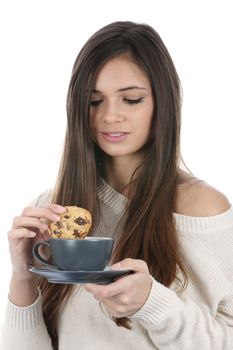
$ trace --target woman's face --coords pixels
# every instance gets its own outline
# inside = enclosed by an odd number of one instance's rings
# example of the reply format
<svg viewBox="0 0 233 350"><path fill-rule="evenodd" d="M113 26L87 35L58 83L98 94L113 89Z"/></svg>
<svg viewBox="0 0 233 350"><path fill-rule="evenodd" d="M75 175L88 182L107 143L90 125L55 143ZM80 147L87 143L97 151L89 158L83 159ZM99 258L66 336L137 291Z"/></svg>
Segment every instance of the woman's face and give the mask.
<svg viewBox="0 0 233 350"><path fill-rule="evenodd" d="M92 94L90 112L92 134L95 142L106 154L112 157L118 157L136 155L142 155L142 148L147 142L149 138L153 112L154 107L150 84L146 75L140 67L131 59L126 55L121 55L108 61L103 67L98 75L95 88Z"/></svg>

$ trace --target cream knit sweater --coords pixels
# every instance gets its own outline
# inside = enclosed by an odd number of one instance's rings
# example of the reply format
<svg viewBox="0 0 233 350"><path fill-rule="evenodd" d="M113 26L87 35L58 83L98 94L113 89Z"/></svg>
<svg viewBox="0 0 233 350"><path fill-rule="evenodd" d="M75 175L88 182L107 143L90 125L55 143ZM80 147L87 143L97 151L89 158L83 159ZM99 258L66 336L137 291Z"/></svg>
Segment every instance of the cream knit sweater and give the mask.
<svg viewBox="0 0 233 350"><path fill-rule="evenodd" d="M188 288L181 295L177 295L175 285L168 289L154 279L150 294L145 304L137 313L130 317L132 326L132 331L116 325L106 311L81 285L77 285L70 300L61 308L58 327L59 341L59 350L133 350L137 349L184 350L233 350L233 207L220 215L209 217L191 217L174 214L184 254L184 260L189 278ZM41 310L42 296L40 295L33 305L26 307L17 307L8 301L3 334L4 350L52 350L51 342L46 329ZM94 231L94 235L109 235L115 230L125 208L126 198L114 190L103 181L100 185L98 191L103 216L98 226ZM36 205L46 205L51 197L45 193L37 201ZM122 231L123 222L115 232L114 237L117 241Z"/></svg>

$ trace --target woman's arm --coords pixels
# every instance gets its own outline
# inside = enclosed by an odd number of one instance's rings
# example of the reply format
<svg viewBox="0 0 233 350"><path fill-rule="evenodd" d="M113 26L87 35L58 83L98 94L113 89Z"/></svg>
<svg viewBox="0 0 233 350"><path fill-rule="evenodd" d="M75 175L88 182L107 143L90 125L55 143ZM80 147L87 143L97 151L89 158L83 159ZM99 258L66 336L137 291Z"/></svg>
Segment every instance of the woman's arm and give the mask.
<svg viewBox="0 0 233 350"><path fill-rule="evenodd" d="M207 305L202 307L190 299L182 299L176 295L177 294L154 280L149 298L144 306L135 314L130 319L140 323L147 331L153 343L161 350L169 349L210 350L232 350L233 346L233 294L230 299L223 300L219 305L215 316L212 315Z"/></svg>
<svg viewBox="0 0 233 350"><path fill-rule="evenodd" d="M51 340L48 334L44 321L42 313L42 298L38 290L38 297L33 304L25 307L20 307L8 301L3 329L3 340L4 350L27 350L31 349L36 350L54 350L51 344Z"/></svg>
<svg viewBox="0 0 233 350"><path fill-rule="evenodd" d="M129 317L132 321L140 323L145 329L146 333L150 338L152 343L160 350L176 349L201 350L232 350L233 342L233 289L228 279L228 285L224 286L213 292L214 298L210 303L214 303L218 300L218 295L222 294L217 306L217 310L215 315L210 310L209 302L197 304L191 297L182 298L173 291L159 283L150 277L145 263L140 260L130 259L126 259L113 266L117 268L130 269L135 271L134 275L129 275L118 280L108 285L102 285L86 284L86 290L91 293L95 298L102 303L110 314L115 317ZM203 292L207 289L207 295L209 291L208 281L206 281ZM223 276L219 275L219 279L224 280ZM231 264L232 272L233 270L233 265ZM149 277L152 283L149 283Z"/></svg>
<svg viewBox="0 0 233 350"><path fill-rule="evenodd" d="M42 313L42 298L38 290L38 280L32 273L28 271L28 264L33 264L32 251L32 246L35 241L44 239L44 233L47 228L44 220L59 220L59 214L64 210L61 206L52 205L49 207L35 207L37 208L29 207L25 208L21 216L15 218L11 229L8 234L9 247L12 265L12 277L10 282L9 295L9 299L6 312L6 317L3 329L3 338L4 350L25 350L29 349L38 350L52 350L51 340L48 334Z"/></svg>

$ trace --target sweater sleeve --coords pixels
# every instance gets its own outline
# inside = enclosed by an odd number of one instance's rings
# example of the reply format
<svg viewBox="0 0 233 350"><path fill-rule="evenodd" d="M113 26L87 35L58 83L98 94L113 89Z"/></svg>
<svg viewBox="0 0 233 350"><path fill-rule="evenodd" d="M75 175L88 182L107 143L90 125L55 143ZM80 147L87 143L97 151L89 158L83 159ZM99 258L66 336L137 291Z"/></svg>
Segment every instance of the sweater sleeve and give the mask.
<svg viewBox="0 0 233 350"><path fill-rule="evenodd" d="M159 350L176 350L180 349L197 350L233 350L233 260L232 256L233 242L233 207L223 213L210 217L193 217L177 216L177 222L183 249L183 255L188 277L188 284L186 289L179 294L175 292L176 286L166 287L153 279L152 289L146 302L140 310L132 316L132 320L142 325L153 343Z"/></svg>
<svg viewBox="0 0 233 350"><path fill-rule="evenodd" d="M161 350L180 349L185 349L194 350L198 349L205 350L232 350L233 346L233 297L225 300L220 303L215 317L211 315L208 309L202 308L190 299L182 299L173 291L154 280L153 281L152 288L148 299L144 306L135 314L130 318L141 324L147 331L149 336L156 347Z"/></svg>
<svg viewBox="0 0 233 350"><path fill-rule="evenodd" d="M42 298L40 290L38 298L32 305L25 307L19 307L15 305L8 300L6 307L5 320L2 330L2 342L5 350L42 350L52 350L51 340L47 331L42 312ZM33 207L50 205L51 199L51 190L48 190L38 197L31 201L28 205Z"/></svg>
<svg viewBox="0 0 233 350"><path fill-rule="evenodd" d="M13 304L9 300L7 305L5 322L3 328L3 338L4 350L42 350L52 350L51 340L48 334L44 321L42 313L42 298L40 293L38 298L32 305L25 307L19 307Z"/></svg>

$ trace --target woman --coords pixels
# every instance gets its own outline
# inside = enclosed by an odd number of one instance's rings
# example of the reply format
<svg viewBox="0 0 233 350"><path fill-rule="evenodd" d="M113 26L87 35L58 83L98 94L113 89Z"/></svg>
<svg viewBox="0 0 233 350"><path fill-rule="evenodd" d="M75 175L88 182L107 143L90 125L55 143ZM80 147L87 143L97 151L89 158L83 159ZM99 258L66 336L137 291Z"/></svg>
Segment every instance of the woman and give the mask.
<svg viewBox="0 0 233 350"><path fill-rule="evenodd" d="M128 22L115 22L97 31L87 42L79 54L74 65L67 100L68 121L64 151L56 188L49 193L42 194L32 206L25 209L20 217L15 218L8 236L12 261L12 274L4 335L5 349L96 349L174 349L231 350L233 342L233 262L232 256L233 236L233 214L231 206L224 195L181 169L180 144L180 84L172 59L158 34L150 26ZM91 210L94 220L92 235L107 235L115 237L115 247L112 260L112 269L131 269L135 272L107 285L88 284L75 286L50 284L45 280L38 280L26 267L32 262L31 247L35 241L46 237L46 220L58 220L66 205L77 205Z"/></svg>

